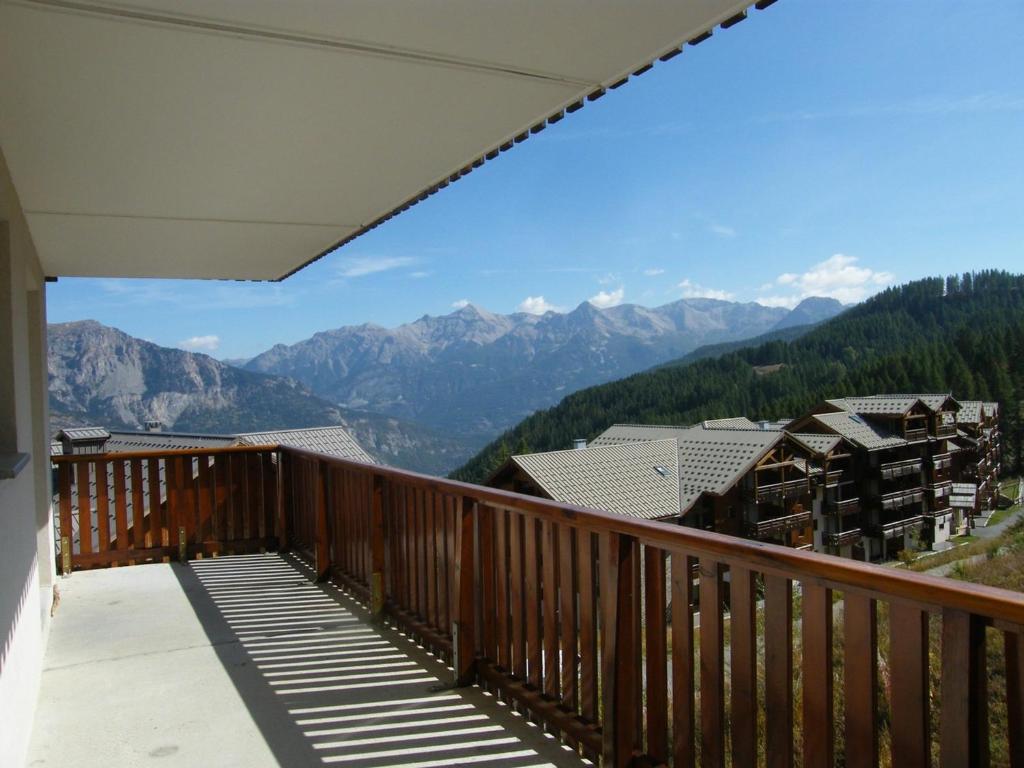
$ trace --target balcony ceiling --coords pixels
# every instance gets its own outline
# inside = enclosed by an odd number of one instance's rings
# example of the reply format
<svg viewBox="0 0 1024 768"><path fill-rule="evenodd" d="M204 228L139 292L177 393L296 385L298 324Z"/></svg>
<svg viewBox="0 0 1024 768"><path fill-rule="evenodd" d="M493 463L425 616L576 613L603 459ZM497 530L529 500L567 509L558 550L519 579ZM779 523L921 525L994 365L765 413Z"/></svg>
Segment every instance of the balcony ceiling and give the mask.
<svg viewBox="0 0 1024 768"><path fill-rule="evenodd" d="M0 0L0 143L45 270L48 275L268 279L283 277L379 220L500 145L599 88L610 85L744 9L751 0L560 0L407 2L372 0L137 0L118 5L57 0Z"/></svg>

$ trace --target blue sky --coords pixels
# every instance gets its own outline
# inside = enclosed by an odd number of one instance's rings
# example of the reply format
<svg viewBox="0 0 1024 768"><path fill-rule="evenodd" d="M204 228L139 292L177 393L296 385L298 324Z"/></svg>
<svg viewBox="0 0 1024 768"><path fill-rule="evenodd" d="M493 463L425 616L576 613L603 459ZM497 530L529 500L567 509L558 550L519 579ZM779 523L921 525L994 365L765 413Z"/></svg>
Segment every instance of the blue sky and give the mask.
<svg viewBox="0 0 1024 768"><path fill-rule="evenodd" d="M862 0L855 2L782 0L766 11L663 64L546 130L395 219L282 283L64 279L49 287L50 322L92 318L161 344L196 349L221 357L251 356L279 342L292 343L325 329L367 321L391 327L426 314L444 314L465 300L497 312L571 309L588 298L600 305L628 302L654 306L692 295L790 305L806 295L831 295L856 302L887 285L924 276L984 268L1024 269L1024 4L1017 0Z"/></svg>

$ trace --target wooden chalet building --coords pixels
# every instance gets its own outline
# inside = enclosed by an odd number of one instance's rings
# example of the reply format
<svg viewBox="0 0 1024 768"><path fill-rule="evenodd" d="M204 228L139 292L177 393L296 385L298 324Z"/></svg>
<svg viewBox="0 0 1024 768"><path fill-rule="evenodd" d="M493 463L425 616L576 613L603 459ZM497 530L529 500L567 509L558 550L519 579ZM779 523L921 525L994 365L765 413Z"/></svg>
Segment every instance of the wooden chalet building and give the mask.
<svg viewBox="0 0 1024 768"><path fill-rule="evenodd" d="M880 395L827 400L789 425L789 430L843 436L855 449L850 462L852 482L847 492L859 499L855 506L826 505L827 526L849 532L846 540L831 539L830 552L874 560L893 559L902 549L927 549L964 530L967 521L950 505L953 475L953 440L957 433L956 414L961 405L949 395ZM859 545L850 538L859 526L862 540ZM843 544L852 546L847 552Z"/></svg>
<svg viewBox="0 0 1024 768"><path fill-rule="evenodd" d="M959 450L954 453L954 463L957 476L964 482L973 483L977 488L973 513L977 515L996 507L998 500L998 477L1001 466L1001 439L998 421L999 413L999 404L995 402L973 401L962 401L957 420L957 434L953 442Z"/></svg>

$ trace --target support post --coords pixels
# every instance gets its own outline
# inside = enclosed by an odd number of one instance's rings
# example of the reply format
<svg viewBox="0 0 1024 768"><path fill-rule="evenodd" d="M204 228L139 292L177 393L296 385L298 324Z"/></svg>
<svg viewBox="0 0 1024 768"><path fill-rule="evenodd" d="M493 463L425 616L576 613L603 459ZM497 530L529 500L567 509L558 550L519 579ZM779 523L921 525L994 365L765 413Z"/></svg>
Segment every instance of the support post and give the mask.
<svg viewBox="0 0 1024 768"><path fill-rule="evenodd" d="M288 510L292 500L291 495L286 492L288 488L286 474L290 472L290 460L285 451L279 448L277 452L277 475L276 479L277 507L278 514L276 535L277 535L279 552L286 550L288 545L288 527L287 523L289 518Z"/></svg>
<svg viewBox="0 0 1024 768"><path fill-rule="evenodd" d="M462 497L460 509L459 523L456 532L456 551L455 574L457 593L452 624L454 681L457 686L472 685L476 676L475 643L474 569L474 525L476 502L472 497Z"/></svg>
<svg viewBox="0 0 1024 768"><path fill-rule="evenodd" d="M330 552L327 513L327 500L329 493L329 474L324 462L316 461L315 533L315 573L316 581L324 581L328 578L330 567Z"/></svg>
<svg viewBox="0 0 1024 768"><path fill-rule="evenodd" d="M385 601L384 586L385 552L383 501L383 477L375 474L373 478L371 517L371 577L370 581L371 595L371 604L370 609L372 618L377 621L382 621Z"/></svg>
<svg viewBox="0 0 1024 768"><path fill-rule="evenodd" d="M602 765L614 768L624 768L630 764L639 741L637 716L639 699L639 679L636 666L636 632L633 624L638 595L635 580L635 567L638 561L639 545L634 537L608 532L600 536L600 589L602 632L601 660L603 685L602 692L603 705L602 724L603 756Z"/></svg>

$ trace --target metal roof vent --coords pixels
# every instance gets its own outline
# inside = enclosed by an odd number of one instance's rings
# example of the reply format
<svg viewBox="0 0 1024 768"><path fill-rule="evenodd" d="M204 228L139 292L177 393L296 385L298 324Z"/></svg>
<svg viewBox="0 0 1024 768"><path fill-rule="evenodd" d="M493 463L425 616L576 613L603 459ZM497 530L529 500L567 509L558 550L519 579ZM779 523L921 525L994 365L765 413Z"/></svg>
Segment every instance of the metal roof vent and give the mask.
<svg viewBox="0 0 1024 768"><path fill-rule="evenodd" d="M587 448L587 441L582 438L577 438L573 440L573 448L576 450L583 450Z"/></svg>
<svg viewBox="0 0 1024 768"><path fill-rule="evenodd" d="M656 472L663 477L668 477L668 470L665 466L657 465L653 467Z"/></svg>

